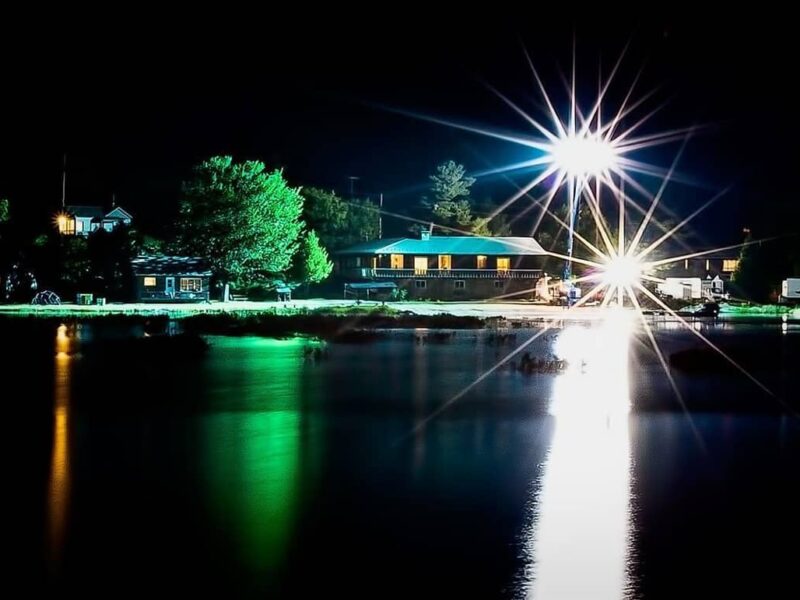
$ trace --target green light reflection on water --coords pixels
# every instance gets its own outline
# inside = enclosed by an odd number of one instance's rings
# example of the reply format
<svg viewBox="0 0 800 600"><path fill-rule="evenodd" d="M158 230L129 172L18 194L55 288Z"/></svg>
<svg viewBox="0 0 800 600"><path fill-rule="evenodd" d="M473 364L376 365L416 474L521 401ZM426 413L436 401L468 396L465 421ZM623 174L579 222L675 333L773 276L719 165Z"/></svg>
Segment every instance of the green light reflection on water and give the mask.
<svg viewBox="0 0 800 600"><path fill-rule="evenodd" d="M225 538L231 541L240 554L239 559L251 569L260 572L277 570L283 563L299 509L301 421L301 380L304 360L303 350L309 341L300 339L276 340L249 338L232 338L212 341L213 363L209 383L213 394L223 395L238 394L232 405L237 409L211 413L205 417L203 434L206 456L204 473L211 510Z"/></svg>

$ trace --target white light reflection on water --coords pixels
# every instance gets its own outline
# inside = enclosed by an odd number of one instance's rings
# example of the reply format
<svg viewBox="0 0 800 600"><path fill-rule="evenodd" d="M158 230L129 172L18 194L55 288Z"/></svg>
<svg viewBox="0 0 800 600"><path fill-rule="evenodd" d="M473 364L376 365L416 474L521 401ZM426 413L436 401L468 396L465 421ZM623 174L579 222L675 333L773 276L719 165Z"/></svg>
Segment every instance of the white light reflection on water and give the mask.
<svg viewBox="0 0 800 600"><path fill-rule="evenodd" d="M628 428L629 392L628 347L632 329L632 316L625 311L611 310L604 322L591 326L575 323L564 329L556 340L555 353L569 362L565 372L555 379L550 411L556 421L554 435L544 468L542 484L534 505L534 513L529 535L522 597L541 599L591 598L595 600L625 598L629 589L627 568L631 542L630 510L631 462Z"/></svg>

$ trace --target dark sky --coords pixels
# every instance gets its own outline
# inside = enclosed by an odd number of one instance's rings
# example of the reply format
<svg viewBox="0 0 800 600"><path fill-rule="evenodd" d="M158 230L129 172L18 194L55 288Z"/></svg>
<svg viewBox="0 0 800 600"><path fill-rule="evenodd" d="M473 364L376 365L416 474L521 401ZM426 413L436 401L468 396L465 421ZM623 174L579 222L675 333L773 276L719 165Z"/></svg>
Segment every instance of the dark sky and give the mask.
<svg viewBox="0 0 800 600"><path fill-rule="evenodd" d="M0 196L9 196L16 212L34 222L59 205L61 153L68 152L68 203L108 204L112 193L146 226L164 222L193 163L219 152L263 160L271 167L283 167L290 183L347 189L349 175L359 176L358 193L385 192L388 209L400 210L416 200L436 164L453 157L473 172L528 158L524 148L408 118L387 109L419 112L521 133L532 133L528 126L485 88L489 82L538 117L543 115L521 47L524 43L548 85L564 101L558 70L568 72L575 35L579 76L587 103L596 88L599 64L606 73L627 42L631 44L608 100L618 102L640 67L644 68L637 95L659 85L660 89L638 114L670 101L642 131L648 133L695 124L711 125L693 139L679 169L700 187L674 187L669 203L681 214L732 182L734 190L713 209L704 223L706 238L735 241L746 223L767 234L774 228L797 227L773 216L774 211L797 211L793 177L798 165L794 48L796 37L787 18L698 21L696 15L671 13L650 21L624 17L572 19L517 10L496 15L465 12L443 18L410 11L400 16L383 7L380 12L264 15L237 9L192 22L122 14L100 25L91 20L54 29L16 27L8 22L1 43L4 90L2 94ZM512 190L510 183L497 178L479 183L477 193L502 201ZM646 155L649 161L667 166L678 147L673 144Z"/></svg>

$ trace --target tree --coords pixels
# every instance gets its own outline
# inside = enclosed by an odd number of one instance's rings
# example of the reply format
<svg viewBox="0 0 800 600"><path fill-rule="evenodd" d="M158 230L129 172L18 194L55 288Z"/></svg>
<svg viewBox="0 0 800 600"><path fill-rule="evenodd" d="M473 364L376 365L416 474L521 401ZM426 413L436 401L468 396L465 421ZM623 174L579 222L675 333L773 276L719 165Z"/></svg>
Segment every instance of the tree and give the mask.
<svg viewBox="0 0 800 600"><path fill-rule="evenodd" d="M318 188L307 188L302 191L305 199L303 215L307 228L315 230L322 244L328 249L337 250L361 242L377 238L379 234L379 219L378 206L366 199L353 199L347 200L338 196L333 192L328 192Z"/></svg>
<svg viewBox="0 0 800 600"><path fill-rule="evenodd" d="M301 219L303 200L299 188L289 188L281 170L267 172L263 163L259 161L234 162L230 156L218 156L206 160L195 168L193 179L184 183L178 227L177 247L183 254L207 257L215 275L220 282L242 286L266 279L272 274L286 271L298 246L298 239L303 227Z"/></svg>
<svg viewBox="0 0 800 600"><path fill-rule="evenodd" d="M432 183L431 190L434 195L433 204L423 199L423 204L429 205L433 219L439 224L455 229L470 230L475 225L470 200L471 187L474 183L475 179L466 175L465 167L450 160L438 166L435 173L430 178Z"/></svg>
<svg viewBox="0 0 800 600"><path fill-rule="evenodd" d="M475 178L467 176L465 167L450 160L438 166L435 173L430 177L432 184L432 192L434 193L437 204L442 204L453 203L459 200L469 200L471 191L471 186L476 182Z"/></svg>
<svg viewBox="0 0 800 600"><path fill-rule="evenodd" d="M5 223L9 220L9 212L10 214L9 204L10 204L8 199L0 199L0 224Z"/></svg>
<svg viewBox="0 0 800 600"><path fill-rule="evenodd" d="M333 265L328 256L327 250L321 245L318 237L313 229L304 236L297 254L295 258L295 263L293 269L293 276L296 281L307 284L315 284L324 281L331 273Z"/></svg>
<svg viewBox="0 0 800 600"><path fill-rule="evenodd" d="M450 160L438 166L435 173L431 176L433 200L423 197L421 201L421 205L434 223L441 226L444 234L464 232L482 236L510 235L510 227L504 215L500 215L493 218L476 216L474 213L475 203L471 195L471 187L476 182L475 178L467 176L465 167ZM484 203L488 209L484 214L491 214L494 208L492 202L488 201ZM410 229L417 231L423 227L416 225Z"/></svg>

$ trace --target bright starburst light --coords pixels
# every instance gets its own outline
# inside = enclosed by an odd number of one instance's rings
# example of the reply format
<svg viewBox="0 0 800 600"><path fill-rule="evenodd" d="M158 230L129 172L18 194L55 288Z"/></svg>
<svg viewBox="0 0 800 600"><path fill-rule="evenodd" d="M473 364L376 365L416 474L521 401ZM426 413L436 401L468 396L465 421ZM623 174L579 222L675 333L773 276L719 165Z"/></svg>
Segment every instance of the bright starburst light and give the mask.
<svg viewBox="0 0 800 600"><path fill-rule="evenodd" d="M491 220L522 199L530 202L521 215L532 209L540 210L529 235L535 235L544 218L553 218L568 235L567 254L562 254L549 249L548 255L566 261L565 279L570 284L584 284L589 288L569 310L597 301L603 306L630 307L638 314L645 334L682 405L683 400L645 314L640 299L644 299L675 319L768 394L773 395L766 387L669 306L649 288L666 281L657 276L658 269L673 263L758 243L754 241L694 252L676 234L727 192L726 187L682 219L660 203L669 183L692 183L676 173L676 167L689 139L697 128L691 127L651 134L639 134L640 128L657 112L657 108L637 117L635 111L654 95L651 91L633 101L638 75L611 117L604 120L603 101L622 60L621 55L605 82L599 85L597 94L588 111L582 109L577 101L575 64L573 60L571 84L567 84L569 103L563 119L526 52L526 57L545 108L547 119L537 120L496 89L489 88L534 130L534 134L514 134L418 114L412 116L525 147L535 156L529 160L493 169L476 175L489 176L524 170L534 172L534 176L490 215ZM521 352L557 323L555 319L499 361L416 426L417 430ZM635 156L640 150L674 143L679 146L669 169L646 163ZM594 243L577 232L578 207L582 201L588 206L596 233ZM657 257L656 253L667 241L682 245L684 251L675 257ZM562 220L550 206L566 195L567 221ZM574 256L573 238L585 248L584 256ZM535 291L531 289L498 297L518 296ZM657 218L657 210L669 219L669 226ZM572 278L572 265L582 270L580 276ZM641 178L651 179L651 185L641 182ZM471 232L457 231L465 236Z"/></svg>

